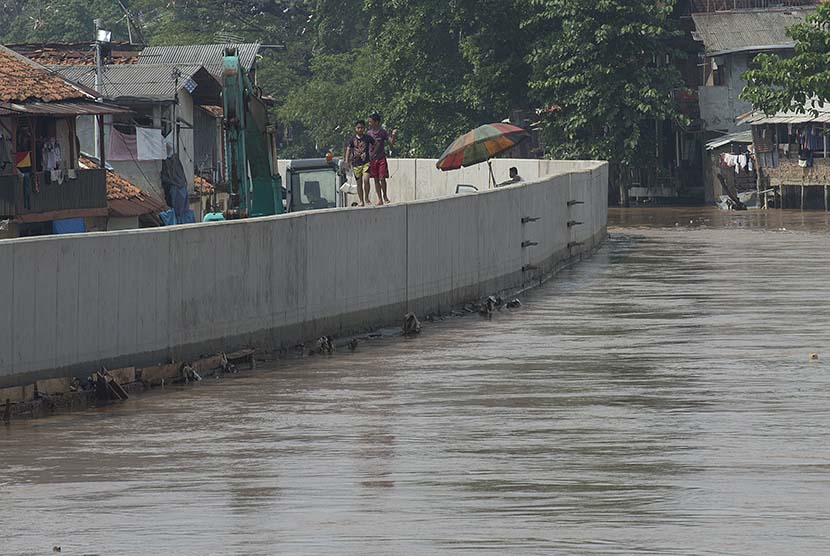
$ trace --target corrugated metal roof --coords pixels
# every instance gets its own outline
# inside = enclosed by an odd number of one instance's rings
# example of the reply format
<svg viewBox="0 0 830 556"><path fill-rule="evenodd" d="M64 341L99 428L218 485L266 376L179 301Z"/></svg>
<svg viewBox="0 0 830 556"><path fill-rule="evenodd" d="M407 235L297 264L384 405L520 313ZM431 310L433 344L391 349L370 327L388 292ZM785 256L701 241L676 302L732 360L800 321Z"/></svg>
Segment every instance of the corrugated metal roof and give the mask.
<svg viewBox="0 0 830 556"><path fill-rule="evenodd" d="M241 66L248 71L253 67L260 47L260 43L241 43L239 44L220 44L198 45L166 46L147 47L139 55L137 64L198 64L204 66L213 76L221 76L224 52L226 48L236 48Z"/></svg>
<svg viewBox="0 0 830 556"><path fill-rule="evenodd" d="M731 143L751 143L753 142L751 129L742 131L731 133L706 143L706 150L712 150Z"/></svg>
<svg viewBox="0 0 830 556"><path fill-rule="evenodd" d="M767 115L760 111L754 111L744 114L737 118L737 123L747 123L753 125L778 124L828 123L830 123L830 102L826 103L822 106L820 102L816 100L812 100L807 102L804 106L804 112L800 113L795 111L785 111L779 112L773 115Z"/></svg>
<svg viewBox="0 0 830 556"><path fill-rule="evenodd" d="M181 74L178 81L180 91L183 87L184 81L192 77L200 86L207 79L212 79L200 65L160 64L129 64L127 65L107 65L103 75L102 97L110 99L133 99L172 100L176 94L173 73L177 68ZM95 87L95 69L88 66L51 66L65 78L88 87ZM199 77L200 69L204 75ZM210 85L218 86L218 82Z"/></svg>
<svg viewBox="0 0 830 556"><path fill-rule="evenodd" d="M794 48L794 41L786 35L786 30L796 24L803 22L808 15L814 12L815 8L780 8L774 9L692 14L698 40L702 40L707 55L712 56L734 52Z"/></svg>

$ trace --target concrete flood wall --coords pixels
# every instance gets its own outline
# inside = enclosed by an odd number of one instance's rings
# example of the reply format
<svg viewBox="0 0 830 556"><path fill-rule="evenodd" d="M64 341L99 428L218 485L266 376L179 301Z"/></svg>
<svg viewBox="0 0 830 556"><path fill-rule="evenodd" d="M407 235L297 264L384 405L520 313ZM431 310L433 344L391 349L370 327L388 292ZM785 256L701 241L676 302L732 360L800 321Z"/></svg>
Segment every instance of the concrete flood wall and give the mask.
<svg viewBox="0 0 830 556"><path fill-rule="evenodd" d="M466 195L416 201L366 209L335 209L232 222L0 241L0 288L7 292L8 306L0 315L0 387L28 383L35 379L72 375L85 376L102 364L110 368L148 365L248 347L279 350L324 335L346 335L379 326L400 323L406 311L421 315L440 311L502 291L516 290L533 284L565 262L585 255L604 240L606 227L607 164L599 162L545 165L546 161L507 161L508 166L530 162L547 175L527 183ZM412 196L420 183L421 191L445 194L451 182L435 185L411 176ZM540 218L537 222L521 223L524 217ZM532 241L539 244L522 248L522 241Z"/></svg>

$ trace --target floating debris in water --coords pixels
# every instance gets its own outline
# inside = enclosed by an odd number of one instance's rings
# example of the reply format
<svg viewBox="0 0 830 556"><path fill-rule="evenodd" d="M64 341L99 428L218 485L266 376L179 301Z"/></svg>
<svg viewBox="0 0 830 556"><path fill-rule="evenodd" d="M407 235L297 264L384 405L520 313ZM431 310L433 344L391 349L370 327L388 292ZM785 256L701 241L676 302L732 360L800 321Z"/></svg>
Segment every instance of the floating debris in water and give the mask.
<svg viewBox="0 0 830 556"><path fill-rule="evenodd" d="M317 352L321 354L325 353L332 354L335 350L334 346L332 342L332 338L328 336L321 336L317 342Z"/></svg>
<svg viewBox="0 0 830 556"><path fill-rule="evenodd" d="M420 333L421 329L421 324L414 313L407 313L404 318L403 331L403 335L407 336L408 335L416 334Z"/></svg>

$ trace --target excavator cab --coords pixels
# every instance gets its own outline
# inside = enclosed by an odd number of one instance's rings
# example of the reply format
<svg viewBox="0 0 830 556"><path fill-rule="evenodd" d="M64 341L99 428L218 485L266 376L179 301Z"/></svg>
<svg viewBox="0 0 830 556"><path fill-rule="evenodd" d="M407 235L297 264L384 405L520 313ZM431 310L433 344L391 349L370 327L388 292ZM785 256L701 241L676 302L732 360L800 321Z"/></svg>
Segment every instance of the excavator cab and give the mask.
<svg viewBox="0 0 830 556"><path fill-rule="evenodd" d="M292 160L287 163L285 180L286 194L286 206L287 212L293 212L341 207L345 205L344 196L339 190L345 181L345 174L342 161L336 160L328 161L324 158L308 159Z"/></svg>

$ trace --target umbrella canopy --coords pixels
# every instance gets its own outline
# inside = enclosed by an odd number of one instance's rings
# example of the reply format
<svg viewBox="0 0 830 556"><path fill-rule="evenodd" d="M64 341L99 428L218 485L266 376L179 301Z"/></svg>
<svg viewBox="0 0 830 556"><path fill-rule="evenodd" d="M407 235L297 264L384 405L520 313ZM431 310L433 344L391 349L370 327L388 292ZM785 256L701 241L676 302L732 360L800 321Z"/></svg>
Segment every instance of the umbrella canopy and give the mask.
<svg viewBox="0 0 830 556"><path fill-rule="evenodd" d="M494 123L481 126L457 138L444 152L437 162L435 167L444 171L457 169L483 162L513 147L529 136L528 132L514 125L502 123Z"/></svg>

